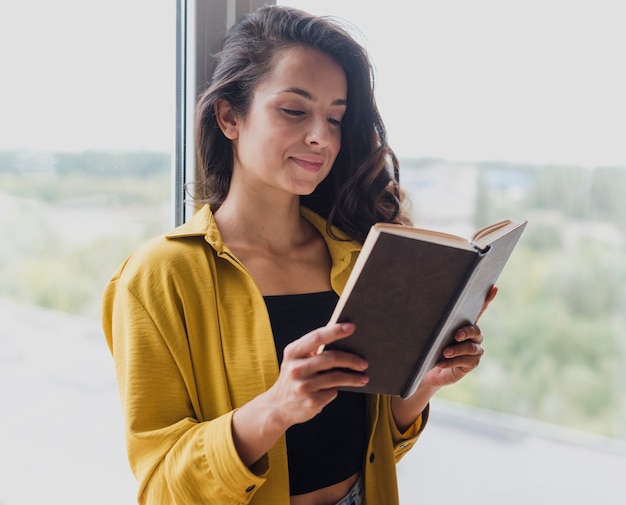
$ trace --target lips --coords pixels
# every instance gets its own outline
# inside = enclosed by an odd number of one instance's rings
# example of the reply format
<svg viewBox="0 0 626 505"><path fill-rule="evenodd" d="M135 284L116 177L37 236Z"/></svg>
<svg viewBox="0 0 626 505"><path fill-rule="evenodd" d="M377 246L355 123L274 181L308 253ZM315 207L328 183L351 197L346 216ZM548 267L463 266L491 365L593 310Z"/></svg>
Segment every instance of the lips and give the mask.
<svg viewBox="0 0 626 505"><path fill-rule="evenodd" d="M291 158L297 165L306 171L311 172L318 172L321 168L324 162L324 158L317 156L297 156Z"/></svg>

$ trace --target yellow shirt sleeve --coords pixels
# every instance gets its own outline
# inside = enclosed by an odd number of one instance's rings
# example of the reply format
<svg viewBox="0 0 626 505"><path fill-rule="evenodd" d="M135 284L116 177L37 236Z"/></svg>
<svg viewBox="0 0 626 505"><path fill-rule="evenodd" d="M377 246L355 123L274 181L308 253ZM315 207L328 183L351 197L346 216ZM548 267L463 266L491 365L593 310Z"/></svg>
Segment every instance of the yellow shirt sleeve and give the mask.
<svg viewBox="0 0 626 505"><path fill-rule="evenodd" d="M185 335L182 321L174 312L175 305L170 299L155 311L146 307L147 301L140 301L122 279L115 279L108 287L104 298L103 315L107 340L113 354L126 424L127 451L132 470L139 482L139 503L162 504L175 503L196 504L205 503L248 503L264 481L269 470L267 456L255 468L260 474L253 473L240 459L234 444L231 427L232 411L209 421L198 422L193 398L193 385L185 382L181 369L190 369L191 363L185 362L185 353L171 348L171 343L163 337L164 331Z"/></svg>

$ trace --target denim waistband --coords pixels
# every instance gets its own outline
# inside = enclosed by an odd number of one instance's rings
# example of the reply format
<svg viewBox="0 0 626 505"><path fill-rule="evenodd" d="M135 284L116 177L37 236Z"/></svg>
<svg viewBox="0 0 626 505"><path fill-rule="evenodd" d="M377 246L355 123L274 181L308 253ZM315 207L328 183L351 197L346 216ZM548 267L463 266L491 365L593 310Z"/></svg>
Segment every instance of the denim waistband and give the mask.
<svg viewBox="0 0 626 505"><path fill-rule="evenodd" d="M339 501L336 505L363 505L364 500L363 485L363 478L361 474L358 479L344 498Z"/></svg>

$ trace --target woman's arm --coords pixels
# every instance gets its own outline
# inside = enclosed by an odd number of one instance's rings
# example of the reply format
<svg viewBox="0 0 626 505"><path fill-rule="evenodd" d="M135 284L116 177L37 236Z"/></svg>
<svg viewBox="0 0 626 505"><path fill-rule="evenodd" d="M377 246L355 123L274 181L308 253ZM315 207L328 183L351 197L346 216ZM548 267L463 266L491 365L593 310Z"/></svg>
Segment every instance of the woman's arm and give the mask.
<svg viewBox="0 0 626 505"><path fill-rule="evenodd" d="M126 438L129 462L139 485L138 496L139 503L175 504L225 503L235 496L242 503L246 503L265 480L266 475L257 475L240 461L231 435L232 413L226 411L218 417L202 422L198 400L190 391L189 376L185 377L185 352L172 353L173 339L166 340L165 335L185 335L185 330L179 317L174 314L173 304L167 304L158 311L146 308L147 302L139 300L122 280L115 280L108 286L104 296L103 317L105 335L114 357L117 377L126 425Z"/></svg>
<svg viewBox="0 0 626 505"><path fill-rule="evenodd" d="M365 385L367 379L362 375L334 370L343 367L362 372L367 365L355 355L337 351L316 352L320 346L348 336L354 329L352 325L338 325L315 330L287 346L279 377L271 388L237 409L201 422L201 408L195 395L190 395L190 376L179 367L186 367L187 352L174 351L179 341L165 336L185 335L185 329L174 303L150 305L151 301L138 299L124 281L117 279L108 286L103 301L103 319L105 334L114 358L125 419L129 461L139 484L139 503L223 503L236 496L240 503L247 503L266 480L268 467L267 453L289 426L311 418L336 396L336 387Z"/></svg>

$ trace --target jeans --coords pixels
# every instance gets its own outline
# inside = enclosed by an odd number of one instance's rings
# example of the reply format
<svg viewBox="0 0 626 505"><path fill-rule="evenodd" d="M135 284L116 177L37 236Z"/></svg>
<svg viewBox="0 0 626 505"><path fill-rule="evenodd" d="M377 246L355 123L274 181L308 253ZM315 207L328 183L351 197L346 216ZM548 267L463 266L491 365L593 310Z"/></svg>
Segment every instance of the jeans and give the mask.
<svg viewBox="0 0 626 505"><path fill-rule="evenodd" d="M339 501L336 505L363 505L364 498L363 481L362 475L361 475L345 497Z"/></svg>

